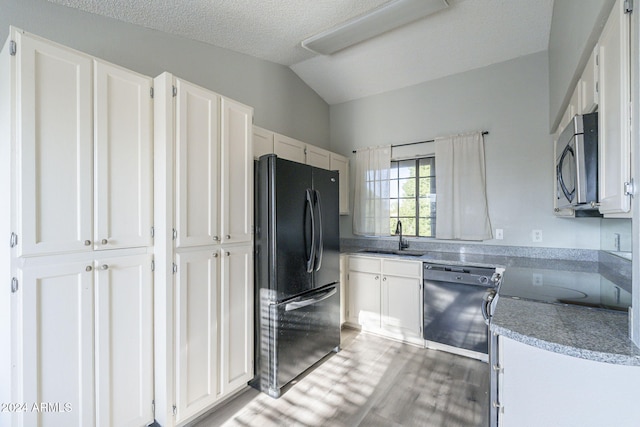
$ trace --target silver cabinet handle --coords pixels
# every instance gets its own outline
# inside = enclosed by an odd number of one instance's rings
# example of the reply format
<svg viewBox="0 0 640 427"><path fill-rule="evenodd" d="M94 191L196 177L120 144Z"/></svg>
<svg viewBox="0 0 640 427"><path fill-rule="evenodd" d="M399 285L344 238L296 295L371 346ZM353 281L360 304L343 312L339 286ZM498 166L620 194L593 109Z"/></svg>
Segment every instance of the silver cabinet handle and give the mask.
<svg viewBox="0 0 640 427"><path fill-rule="evenodd" d="M109 268L109 266L105 264L104 263L101 267L102 270L108 270Z"/></svg>
<svg viewBox="0 0 640 427"><path fill-rule="evenodd" d="M232 238L231 237L230 235L226 235L226 239L228 240Z"/></svg>
<svg viewBox="0 0 640 427"><path fill-rule="evenodd" d="M92 266L86 266L85 271L87 272L91 272L93 270Z"/></svg>
<svg viewBox="0 0 640 427"><path fill-rule="evenodd" d="M219 241L220 240L219 236L214 236L213 239L215 241Z"/></svg>
<svg viewBox="0 0 640 427"><path fill-rule="evenodd" d="M85 246L90 246L92 244L91 240L85 240L84 243Z"/></svg>
<svg viewBox="0 0 640 427"><path fill-rule="evenodd" d="M379 278L379 276L375 276L375 280L378 280Z"/></svg>
<svg viewBox="0 0 640 427"><path fill-rule="evenodd" d="M383 277L383 281L386 281L388 279L385 277Z"/></svg>
<svg viewBox="0 0 640 427"><path fill-rule="evenodd" d="M102 239L101 242L102 245L106 245L108 242L108 240L106 239Z"/></svg>
<svg viewBox="0 0 640 427"><path fill-rule="evenodd" d="M215 252L214 254L213 252L213 257L216 258L219 256L217 252Z"/></svg>
<svg viewBox="0 0 640 427"><path fill-rule="evenodd" d="M225 254L226 256L230 256L230 252L228 251L226 251Z"/></svg>
<svg viewBox="0 0 640 427"><path fill-rule="evenodd" d="M502 373L504 371L502 367L500 365L496 364L497 365L492 365L492 369L497 372Z"/></svg>

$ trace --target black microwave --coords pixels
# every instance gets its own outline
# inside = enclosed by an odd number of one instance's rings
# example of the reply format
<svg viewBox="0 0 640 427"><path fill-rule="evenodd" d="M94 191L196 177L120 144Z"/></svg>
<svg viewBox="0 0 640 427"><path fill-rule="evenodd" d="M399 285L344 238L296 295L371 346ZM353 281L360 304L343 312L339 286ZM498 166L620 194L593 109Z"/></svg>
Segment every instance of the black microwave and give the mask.
<svg viewBox="0 0 640 427"><path fill-rule="evenodd" d="M577 209L596 209L598 201L598 112L588 114L576 115L561 133L557 141L556 150L556 186L557 208L562 209L568 208Z"/></svg>

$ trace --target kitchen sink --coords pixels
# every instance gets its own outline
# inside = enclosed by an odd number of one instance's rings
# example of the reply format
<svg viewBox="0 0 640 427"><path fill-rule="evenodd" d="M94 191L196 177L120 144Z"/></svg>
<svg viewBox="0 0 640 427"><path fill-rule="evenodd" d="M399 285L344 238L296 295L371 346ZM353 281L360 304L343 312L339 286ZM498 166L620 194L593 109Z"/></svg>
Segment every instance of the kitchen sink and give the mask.
<svg viewBox="0 0 640 427"><path fill-rule="evenodd" d="M414 250L407 250L409 249L401 250L379 249L366 249L359 251L359 253L380 254L394 255L411 256L419 257L425 255L426 252L422 251Z"/></svg>

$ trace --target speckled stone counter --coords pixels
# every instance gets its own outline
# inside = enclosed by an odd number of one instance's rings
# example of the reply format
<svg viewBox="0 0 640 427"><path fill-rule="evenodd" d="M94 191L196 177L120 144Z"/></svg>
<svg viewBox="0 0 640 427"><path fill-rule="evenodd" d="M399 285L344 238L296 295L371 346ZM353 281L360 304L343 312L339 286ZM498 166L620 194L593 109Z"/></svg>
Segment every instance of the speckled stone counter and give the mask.
<svg viewBox="0 0 640 427"><path fill-rule="evenodd" d="M623 312L545 303L499 297L492 320L491 331L523 343L554 352L590 360L618 364L640 366L640 350L628 339L628 316Z"/></svg>
<svg viewBox="0 0 640 427"><path fill-rule="evenodd" d="M623 365L640 366L640 349L634 345L628 337L628 316L627 312L584 307L573 305L540 302L517 298L521 292L531 286L531 280L525 281L514 272L524 269L558 270L564 272L576 272L582 275L600 275L630 292L631 284L631 263L620 258L595 251L563 250L550 250L538 252L521 248L514 251L521 256L508 255L509 251L491 248L488 254L474 247L471 251L462 246L443 248L447 251L430 250L421 257L411 256L406 257L415 261L499 267L505 268L505 276L492 320L491 331L523 343L554 352L590 360ZM354 239L342 245L342 252L364 255L375 255L361 250L372 247ZM373 248L395 249L388 242ZM378 255L396 257L399 255ZM509 275L510 267L514 274Z"/></svg>

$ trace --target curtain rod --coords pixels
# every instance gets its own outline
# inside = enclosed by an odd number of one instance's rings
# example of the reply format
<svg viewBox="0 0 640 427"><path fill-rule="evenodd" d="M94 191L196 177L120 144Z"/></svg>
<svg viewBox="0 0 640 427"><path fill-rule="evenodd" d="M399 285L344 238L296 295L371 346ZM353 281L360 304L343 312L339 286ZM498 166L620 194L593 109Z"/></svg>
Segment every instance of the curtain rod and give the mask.
<svg viewBox="0 0 640 427"><path fill-rule="evenodd" d="M425 143L431 142L435 142L435 139L431 139L431 140L420 141L416 142L407 143L391 145L391 148L399 147L403 146L407 146ZM483 137L484 135L488 135L490 133L487 131L483 131L482 133ZM352 153L356 153L357 151L358 150L353 150Z"/></svg>

